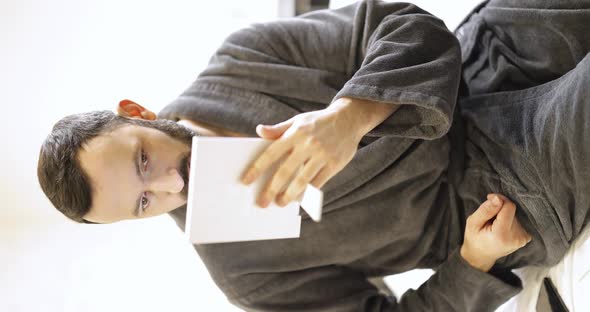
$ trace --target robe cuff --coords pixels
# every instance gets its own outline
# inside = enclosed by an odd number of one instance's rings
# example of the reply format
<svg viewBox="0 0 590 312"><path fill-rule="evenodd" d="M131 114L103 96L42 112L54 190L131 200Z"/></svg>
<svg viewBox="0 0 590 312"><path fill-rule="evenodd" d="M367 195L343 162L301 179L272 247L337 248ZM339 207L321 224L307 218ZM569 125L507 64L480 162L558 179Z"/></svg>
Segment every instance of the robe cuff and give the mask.
<svg viewBox="0 0 590 312"><path fill-rule="evenodd" d="M455 288L455 293L463 293L466 307L480 307L486 310L493 311L522 290L522 284L520 279L513 273L509 270L499 270L494 268L488 272L481 271L473 267L460 255L458 247L445 262L436 270L441 280L451 281L448 286Z"/></svg>
<svg viewBox="0 0 590 312"><path fill-rule="evenodd" d="M346 83L334 98L334 100L343 97L347 97L379 102L396 104L401 105L399 109L378 126L367 134L369 136L392 136L417 139L436 139L445 135L449 130L452 123L452 116L451 105L443 98L423 93L400 90L393 88L380 88L373 86L369 86Z"/></svg>

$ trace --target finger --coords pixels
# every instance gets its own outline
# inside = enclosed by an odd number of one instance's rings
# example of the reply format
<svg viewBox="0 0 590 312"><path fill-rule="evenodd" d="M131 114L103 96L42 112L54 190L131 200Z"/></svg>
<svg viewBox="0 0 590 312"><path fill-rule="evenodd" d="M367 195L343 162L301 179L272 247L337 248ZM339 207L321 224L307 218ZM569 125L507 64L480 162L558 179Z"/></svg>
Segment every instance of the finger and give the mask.
<svg viewBox="0 0 590 312"><path fill-rule="evenodd" d="M513 222L515 219L516 205L512 202L508 200L504 200L504 204L503 204L501 209L498 213L495 221L494 222L493 227L499 231L504 232L508 232L512 228Z"/></svg>
<svg viewBox="0 0 590 312"><path fill-rule="evenodd" d="M266 139L273 140L280 138L284 133L293 123L293 118L288 120L274 125L257 125L256 130L257 134L262 138Z"/></svg>
<svg viewBox="0 0 590 312"><path fill-rule="evenodd" d="M292 143L295 138L291 137L276 141L270 144L261 154L244 172L241 178L241 182L245 184L249 184L256 180L260 174L266 170L273 164L291 150L293 145Z"/></svg>
<svg viewBox="0 0 590 312"><path fill-rule="evenodd" d="M487 200L483 203L480 206L468 219L468 225L472 227L477 229L481 229L489 220L495 217L500 209L502 204L499 198L500 197L492 197L492 200Z"/></svg>
<svg viewBox="0 0 590 312"><path fill-rule="evenodd" d="M487 194L487 200L491 200L495 197L498 197L500 200L505 201L511 201L508 198L500 193L491 193Z"/></svg>
<svg viewBox="0 0 590 312"><path fill-rule="evenodd" d="M324 185L332 176L332 172L328 166L324 166L313 179L309 184L319 189L324 186Z"/></svg>
<svg viewBox="0 0 590 312"><path fill-rule="evenodd" d="M285 206L287 204L291 201L297 198L302 194L309 183L318 173L321 170L325 163L321 158L317 157L313 157L308 161L291 182L285 191L278 197L277 204L281 206Z"/></svg>
<svg viewBox="0 0 590 312"><path fill-rule="evenodd" d="M516 217L513 224L513 229L519 239L520 243L521 241L521 245L520 247L524 246L530 242L532 241L532 236L524 229Z"/></svg>
<svg viewBox="0 0 590 312"><path fill-rule="evenodd" d="M294 174L304 162L308 156L305 152L293 151L279 167L268 182L259 196L257 202L259 206L264 208L273 201L278 193L284 189L284 188L292 178Z"/></svg>

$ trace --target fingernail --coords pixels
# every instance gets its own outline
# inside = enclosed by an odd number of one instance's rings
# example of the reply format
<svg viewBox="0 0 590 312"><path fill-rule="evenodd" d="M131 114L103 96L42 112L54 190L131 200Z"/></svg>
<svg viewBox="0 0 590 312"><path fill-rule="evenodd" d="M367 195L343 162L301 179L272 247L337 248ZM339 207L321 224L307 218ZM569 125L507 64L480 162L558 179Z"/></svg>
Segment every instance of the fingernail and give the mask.
<svg viewBox="0 0 590 312"><path fill-rule="evenodd" d="M496 206L500 206L502 204L501 201L498 196L494 196L492 200L492 203Z"/></svg>
<svg viewBox="0 0 590 312"><path fill-rule="evenodd" d="M258 203L261 208L266 208L269 204L269 202L268 197L264 196L263 197L259 199Z"/></svg>

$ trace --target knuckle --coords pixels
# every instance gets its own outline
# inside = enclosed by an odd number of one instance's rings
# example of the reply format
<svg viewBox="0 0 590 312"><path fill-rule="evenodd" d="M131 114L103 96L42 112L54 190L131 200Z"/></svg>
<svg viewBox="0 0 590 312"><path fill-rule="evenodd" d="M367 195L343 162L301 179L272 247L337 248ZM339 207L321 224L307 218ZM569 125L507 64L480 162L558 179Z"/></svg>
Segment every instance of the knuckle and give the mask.
<svg viewBox="0 0 590 312"><path fill-rule="evenodd" d="M481 211L487 215L488 215L494 212L494 207L492 205L486 204L485 203L480 206L480 208L483 210Z"/></svg>
<svg viewBox="0 0 590 312"><path fill-rule="evenodd" d="M320 150L322 149L322 145L319 139L315 137L310 137L308 140L308 144L312 149L316 150Z"/></svg>
<svg viewBox="0 0 590 312"><path fill-rule="evenodd" d="M306 125L302 125L298 127L297 131L299 135L304 137L305 138L313 138L312 133L313 135L313 127Z"/></svg>

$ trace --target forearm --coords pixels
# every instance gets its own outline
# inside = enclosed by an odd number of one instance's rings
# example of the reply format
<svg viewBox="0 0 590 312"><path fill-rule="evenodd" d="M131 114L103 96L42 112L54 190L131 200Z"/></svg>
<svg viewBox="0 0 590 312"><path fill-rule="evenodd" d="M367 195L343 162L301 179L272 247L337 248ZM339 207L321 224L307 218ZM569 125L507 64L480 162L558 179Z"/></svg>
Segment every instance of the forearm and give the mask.
<svg viewBox="0 0 590 312"><path fill-rule="evenodd" d="M397 104L385 103L346 97L342 97L332 103L327 109L335 111L343 122L350 126L350 129L355 131L359 140L370 131L379 125L396 111L401 106Z"/></svg>

